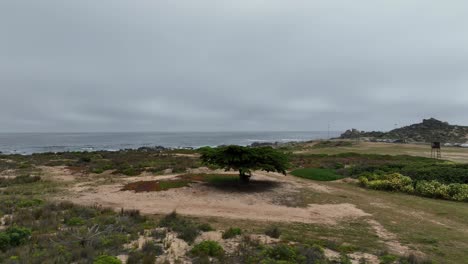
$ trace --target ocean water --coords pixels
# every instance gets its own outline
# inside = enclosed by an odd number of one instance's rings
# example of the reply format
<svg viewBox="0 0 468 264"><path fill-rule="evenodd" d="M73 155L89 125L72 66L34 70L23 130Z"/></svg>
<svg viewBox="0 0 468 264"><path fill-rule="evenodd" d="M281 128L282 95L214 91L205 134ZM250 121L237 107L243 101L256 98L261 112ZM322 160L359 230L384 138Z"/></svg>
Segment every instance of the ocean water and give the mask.
<svg viewBox="0 0 468 264"><path fill-rule="evenodd" d="M134 149L146 146L162 146L170 148L200 147L205 146L216 146L226 144L249 145L255 142L280 142L303 141L339 136L340 132L330 132L313 131L309 132L175 132L133 133L0 133L0 152L7 154L25 154L49 152L80 151L88 151L103 150L116 151L122 149Z"/></svg>

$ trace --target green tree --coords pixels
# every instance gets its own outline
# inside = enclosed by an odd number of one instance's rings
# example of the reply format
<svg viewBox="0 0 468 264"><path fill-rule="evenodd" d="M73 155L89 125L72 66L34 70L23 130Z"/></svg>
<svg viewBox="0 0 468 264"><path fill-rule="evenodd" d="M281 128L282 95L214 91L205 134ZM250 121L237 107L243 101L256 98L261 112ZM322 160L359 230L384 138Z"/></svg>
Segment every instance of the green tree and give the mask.
<svg viewBox="0 0 468 264"><path fill-rule="evenodd" d="M261 170L269 172L279 172L286 175L286 170L289 166L289 159L288 155L271 147L246 147L234 145L224 146L215 148L207 147L200 149L202 163L209 165L215 165L221 167L227 171L232 169L239 172L240 179L241 183L249 183L252 170Z"/></svg>

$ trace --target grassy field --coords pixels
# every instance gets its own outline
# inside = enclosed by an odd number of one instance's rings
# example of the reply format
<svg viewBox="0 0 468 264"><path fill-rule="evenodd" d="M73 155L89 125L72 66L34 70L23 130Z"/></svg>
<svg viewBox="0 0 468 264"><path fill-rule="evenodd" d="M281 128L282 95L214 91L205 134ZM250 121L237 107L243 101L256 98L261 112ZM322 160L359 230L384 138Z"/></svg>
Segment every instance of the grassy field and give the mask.
<svg viewBox="0 0 468 264"><path fill-rule="evenodd" d="M294 150L294 153L325 154L334 154L352 152L363 154L397 155L407 155L425 157L431 157L431 152L430 145L424 144L397 144L387 143L363 142L349 141L353 145L343 144L344 146L333 146L313 147L318 143L316 142L302 145ZM462 163L468 163L468 148L450 147L442 147L442 158L444 159Z"/></svg>
<svg viewBox="0 0 468 264"><path fill-rule="evenodd" d="M343 176L336 174L334 170L329 169L313 168L305 168L303 169L299 169L295 170L290 173L291 174L295 176L312 180L323 181L332 181L343 178Z"/></svg>

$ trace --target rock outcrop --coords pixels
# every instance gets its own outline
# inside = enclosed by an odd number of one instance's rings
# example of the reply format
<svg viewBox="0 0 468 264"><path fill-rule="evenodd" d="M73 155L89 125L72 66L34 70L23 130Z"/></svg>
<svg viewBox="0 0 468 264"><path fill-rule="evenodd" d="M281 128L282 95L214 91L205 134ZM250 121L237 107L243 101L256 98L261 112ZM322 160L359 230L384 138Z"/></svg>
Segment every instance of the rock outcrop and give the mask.
<svg viewBox="0 0 468 264"><path fill-rule="evenodd" d="M463 143L468 141L468 126L451 125L447 122L445 122L432 118L428 119L424 119L421 123L414 124L400 128L395 129L388 132L375 132L377 131L369 132L359 131L355 129L348 130L339 137L343 139L351 139L360 137L364 137L383 141L410 142L428 142L439 141L445 143Z"/></svg>

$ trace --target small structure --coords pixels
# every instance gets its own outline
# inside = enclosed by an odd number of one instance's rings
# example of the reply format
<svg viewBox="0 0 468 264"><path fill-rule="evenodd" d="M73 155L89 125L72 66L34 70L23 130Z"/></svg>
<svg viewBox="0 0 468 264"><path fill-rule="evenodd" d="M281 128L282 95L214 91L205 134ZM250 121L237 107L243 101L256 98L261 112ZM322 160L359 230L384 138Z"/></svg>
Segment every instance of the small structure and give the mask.
<svg viewBox="0 0 468 264"><path fill-rule="evenodd" d="M442 157L441 154L441 143L439 142L432 142L431 147L431 158L438 159L440 159Z"/></svg>

